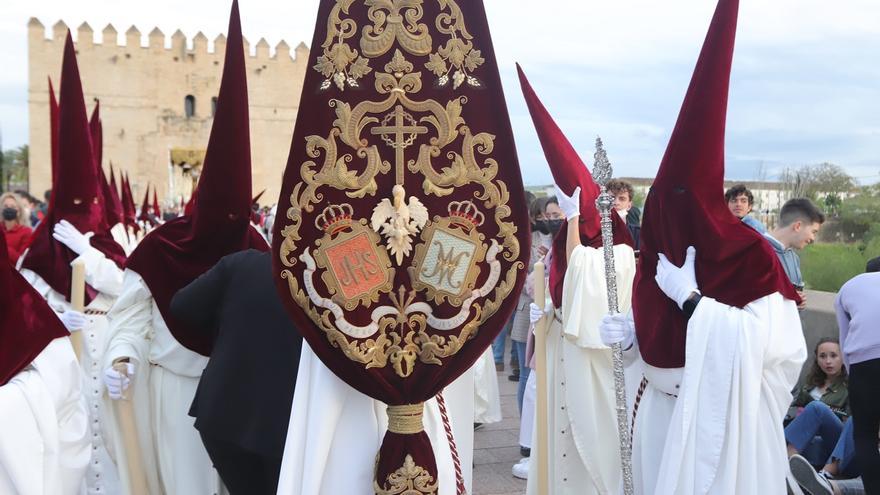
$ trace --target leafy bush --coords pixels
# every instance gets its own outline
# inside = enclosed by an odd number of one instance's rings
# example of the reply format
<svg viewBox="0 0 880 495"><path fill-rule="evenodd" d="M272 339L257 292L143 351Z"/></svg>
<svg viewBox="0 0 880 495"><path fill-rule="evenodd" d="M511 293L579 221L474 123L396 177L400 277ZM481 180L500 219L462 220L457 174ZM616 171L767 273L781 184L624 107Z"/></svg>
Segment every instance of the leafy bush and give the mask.
<svg viewBox="0 0 880 495"><path fill-rule="evenodd" d="M818 243L809 246L800 252L802 272L807 288L817 290L832 292L837 292L844 283L854 276L864 272L867 261L872 258L880 255L880 237L877 237L867 244Z"/></svg>

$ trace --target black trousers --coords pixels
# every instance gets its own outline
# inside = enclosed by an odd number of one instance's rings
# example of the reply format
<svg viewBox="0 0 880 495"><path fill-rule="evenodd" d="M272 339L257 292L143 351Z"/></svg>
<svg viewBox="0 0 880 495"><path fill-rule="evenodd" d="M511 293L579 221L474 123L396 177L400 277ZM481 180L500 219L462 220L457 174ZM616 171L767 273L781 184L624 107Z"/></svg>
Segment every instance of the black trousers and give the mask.
<svg viewBox="0 0 880 495"><path fill-rule="evenodd" d="M232 443L211 437L200 432L203 443L215 468L219 474L230 495L275 495L281 470L281 459L270 458L244 449Z"/></svg>
<svg viewBox="0 0 880 495"><path fill-rule="evenodd" d="M849 367L849 398L852 415L856 462L861 472L866 493L870 495L880 495L880 451L878 451L878 433L880 433L880 358L854 364Z"/></svg>

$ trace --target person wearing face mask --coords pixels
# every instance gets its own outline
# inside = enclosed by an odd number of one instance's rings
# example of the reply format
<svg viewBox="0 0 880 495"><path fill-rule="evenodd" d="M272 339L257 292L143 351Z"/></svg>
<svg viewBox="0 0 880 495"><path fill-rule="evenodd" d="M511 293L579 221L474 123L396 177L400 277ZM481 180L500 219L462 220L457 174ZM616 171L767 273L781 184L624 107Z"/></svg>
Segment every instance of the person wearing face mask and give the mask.
<svg viewBox="0 0 880 495"><path fill-rule="evenodd" d="M199 495L217 493L220 481L194 423L188 412L214 344L214 335L200 326L174 317L170 308L173 295L207 271L226 255L249 249L267 251L268 247L260 234L249 225L251 198L251 165L248 103L244 52L237 3L233 3L218 101L196 199L191 214L166 222L150 232L131 254L126 267L121 295L109 313L110 331L103 364L104 379L110 399L117 400L124 395L132 398L139 446L150 493ZM120 465L126 465L122 446L118 445Z"/></svg>
<svg viewBox="0 0 880 495"><path fill-rule="evenodd" d="M7 193L0 196L0 204L2 204L2 210L3 220L0 226L7 240L7 250L10 263L15 265L18 259L28 246L32 233L32 229L28 226L21 200L14 193Z"/></svg>

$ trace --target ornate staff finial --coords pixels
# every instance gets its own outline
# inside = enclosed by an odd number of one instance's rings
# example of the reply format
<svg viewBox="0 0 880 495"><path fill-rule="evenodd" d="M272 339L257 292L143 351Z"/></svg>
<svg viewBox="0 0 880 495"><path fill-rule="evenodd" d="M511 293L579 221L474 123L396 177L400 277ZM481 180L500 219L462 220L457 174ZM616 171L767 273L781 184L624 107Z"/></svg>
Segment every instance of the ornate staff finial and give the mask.
<svg viewBox="0 0 880 495"><path fill-rule="evenodd" d="M604 190L612 176L612 167L605 151L601 137L597 136L596 141L596 150L594 153L594 167L592 173L595 182Z"/></svg>

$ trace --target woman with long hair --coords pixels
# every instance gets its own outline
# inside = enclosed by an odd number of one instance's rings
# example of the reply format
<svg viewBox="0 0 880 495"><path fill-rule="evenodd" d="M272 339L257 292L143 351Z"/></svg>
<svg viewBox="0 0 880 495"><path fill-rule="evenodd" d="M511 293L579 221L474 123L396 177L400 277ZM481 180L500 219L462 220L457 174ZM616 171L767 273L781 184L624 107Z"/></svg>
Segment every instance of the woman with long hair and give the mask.
<svg viewBox="0 0 880 495"><path fill-rule="evenodd" d="M823 466L837 443L844 428L844 422L849 418L849 398L845 369L839 343L837 338L826 337L819 340L814 350L814 360L808 376L792 404L792 408L796 410L796 416L785 429L785 435L790 456L801 454L815 466Z"/></svg>

